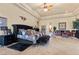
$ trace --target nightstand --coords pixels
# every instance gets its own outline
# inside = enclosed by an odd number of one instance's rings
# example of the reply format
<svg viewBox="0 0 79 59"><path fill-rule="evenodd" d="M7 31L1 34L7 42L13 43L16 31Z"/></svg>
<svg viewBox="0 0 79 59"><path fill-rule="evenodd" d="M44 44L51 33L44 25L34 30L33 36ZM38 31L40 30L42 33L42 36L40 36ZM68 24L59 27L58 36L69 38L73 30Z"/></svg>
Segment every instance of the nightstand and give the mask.
<svg viewBox="0 0 79 59"><path fill-rule="evenodd" d="M0 45L5 46L3 45L8 45L12 43L13 43L13 35L0 35Z"/></svg>

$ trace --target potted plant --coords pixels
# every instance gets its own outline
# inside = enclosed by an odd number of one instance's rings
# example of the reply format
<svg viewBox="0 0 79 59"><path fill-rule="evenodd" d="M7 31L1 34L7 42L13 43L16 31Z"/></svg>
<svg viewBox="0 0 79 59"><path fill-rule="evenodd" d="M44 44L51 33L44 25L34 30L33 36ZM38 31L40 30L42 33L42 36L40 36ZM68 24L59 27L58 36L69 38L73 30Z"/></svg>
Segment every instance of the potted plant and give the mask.
<svg viewBox="0 0 79 59"><path fill-rule="evenodd" d="M53 29L54 33L56 31L56 27L54 25Z"/></svg>

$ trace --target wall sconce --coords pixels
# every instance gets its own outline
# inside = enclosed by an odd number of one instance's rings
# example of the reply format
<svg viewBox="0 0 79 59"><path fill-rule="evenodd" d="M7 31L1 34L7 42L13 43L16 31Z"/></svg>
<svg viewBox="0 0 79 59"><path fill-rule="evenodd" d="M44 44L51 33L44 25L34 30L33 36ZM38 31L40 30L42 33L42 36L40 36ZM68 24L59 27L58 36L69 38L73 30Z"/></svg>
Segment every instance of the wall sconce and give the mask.
<svg viewBox="0 0 79 59"><path fill-rule="evenodd" d="M19 17L24 21L26 20L26 18L22 16Z"/></svg>

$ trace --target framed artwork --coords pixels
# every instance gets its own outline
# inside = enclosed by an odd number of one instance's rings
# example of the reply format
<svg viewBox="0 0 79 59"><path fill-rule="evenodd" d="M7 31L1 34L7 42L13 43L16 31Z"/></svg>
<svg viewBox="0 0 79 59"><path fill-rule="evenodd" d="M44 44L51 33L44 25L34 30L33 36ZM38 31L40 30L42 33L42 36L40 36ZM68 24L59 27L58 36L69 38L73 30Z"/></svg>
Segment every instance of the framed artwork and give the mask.
<svg viewBox="0 0 79 59"><path fill-rule="evenodd" d="M66 22L60 22L58 26L59 26L59 30L66 30Z"/></svg>

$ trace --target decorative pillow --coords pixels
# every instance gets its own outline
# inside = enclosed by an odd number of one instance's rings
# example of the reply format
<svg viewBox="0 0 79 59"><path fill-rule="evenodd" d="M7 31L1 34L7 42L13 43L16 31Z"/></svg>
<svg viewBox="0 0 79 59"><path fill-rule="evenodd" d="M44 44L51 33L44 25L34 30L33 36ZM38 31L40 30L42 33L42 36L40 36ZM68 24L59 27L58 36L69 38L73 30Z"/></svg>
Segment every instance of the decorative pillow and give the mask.
<svg viewBox="0 0 79 59"><path fill-rule="evenodd" d="M19 29L19 33L17 34L21 35L25 35L26 34L26 30L22 29Z"/></svg>
<svg viewBox="0 0 79 59"><path fill-rule="evenodd" d="M19 35L22 35L21 29L19 29L18 32Z"/></svg>
<svg viewBox="0 0 79 59"><path fill-rule="evenodd" d="M29 28L27 31L27 35L31 35L32 33L32 32Z"/></svg>

